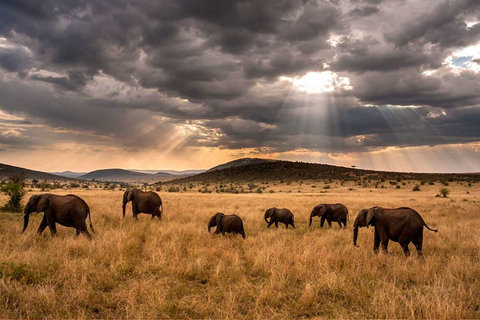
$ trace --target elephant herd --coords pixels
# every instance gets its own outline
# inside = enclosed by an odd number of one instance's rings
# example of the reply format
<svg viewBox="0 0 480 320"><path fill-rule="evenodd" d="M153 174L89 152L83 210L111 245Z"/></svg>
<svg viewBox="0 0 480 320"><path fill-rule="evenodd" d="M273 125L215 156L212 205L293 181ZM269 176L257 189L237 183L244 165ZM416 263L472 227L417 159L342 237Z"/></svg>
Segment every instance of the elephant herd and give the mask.
<svg viewBox="0 0 480 320"><path fill-rule="evenodd" d="M425 222L418 212L413 209L406 207L391 209L379 207L374 207L360 210L353 225L353 244L357 247L358 229L362 227L374 226L374 252L378 254L381 243L383 253L387 253L389 241L399 242L406 256L410 255L408 245L413 242L418 255L422 256L423 232L424 227L437 233L438 229L431 229ZM81 232L91 239L92 235L88 232L86 221L88 216L90 229L94 232L91 220L89 207L85 201L79 197L73 194L62 196L51 194L32 195L25 206L23 233L29 224L29 215L33 212L44 212L43 219L37 231L40 235L48 225L53 236L56 234L56 223L68 227L74 227L78 236ZM126 204L131 201L133 216L136 221L139 213L151 214L153 218L161 219L163 211L162 200L156 192L144 192L137 189L124 191L122 206L123 219L125 216ZM313 217L320 217L320 226L323 227L325 219L330 227L333 222L337 222L340 228L345 228L349 219L348 209L342 204L319 204L312 209L309 220L309 226L311 226ZM225 233L240 234L245 240L246 236L242 219L234 214L228 215L218 212L208 221L208 232L216 226L215 234ZM289 209L272 207L266 210L263 218L269 228L273 223L277 228L279 223L285 224L286 229L290 225L295 229L293 213Z"/></svg>

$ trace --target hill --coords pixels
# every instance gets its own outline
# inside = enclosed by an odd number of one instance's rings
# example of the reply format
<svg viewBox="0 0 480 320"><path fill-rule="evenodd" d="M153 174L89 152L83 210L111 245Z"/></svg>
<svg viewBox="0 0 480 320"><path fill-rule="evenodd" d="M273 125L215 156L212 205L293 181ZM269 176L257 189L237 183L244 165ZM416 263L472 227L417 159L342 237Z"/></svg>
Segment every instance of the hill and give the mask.
<svg viewBox="0 0 480 320"><path fill-rule="evenodd" d="M355 180L360 177L367 177L374 180L385 179L391 180L395 179L442 180L449 180L480 181L480 173L450 174L393 172L357 169L330 165L299 162L281 161L270 161L266 162L234 167L224 169L209 171L196 175L184 178L172 180L167 183L204 182L227 182L270 181L278 181L283 180L287 181L310 180L335 179L346 180Z"/></svg>
<svg viewBox="0 0 480 320"><path fill-rule="evenodd" d="M156 181L160 180L171 179L176 176L167 173L159 172L155 174L151 174L131 171L122 169L103 169L90 172L79 177L79 178L87 180L108 181L132 181L136 180L149 181Z"/></svg>
<svg viewBox="0 0 480 320"><path fill-rule="evenodd" d="M38 171L23 168L0 163L0 179L7 179L9 176L21 174L27 179L45 180L58 181L63 181L74 180L74 179L67 177L56 175L49 173Z"/></svg>
<svg viewBox="0 0 480 320"><path fill-rule="evenodd" d="M48 173L52 174L65 177L72 178L77 178L87 173L88 172L78 172L68 171L64 171L62 172L50 172Z"/></svg>
<svg viewBox="0 0 480 320"><path fill-rule="evenodd" d="M151 170L133 169L126 169L130 171L137 172L151 174L164 173L171 174L177 176L182 176L182 177L190 175L198 174L207 171L205 170L180 170L182 171L174 170Z"/></svg>
<svg viewBox="0 0 480 320"><path fill-rule="evenodd" d="M240 159L235 160L222 164L218 165L208 170L208 171L212 171L225 169L234 167L238 167L255 164L270 162L275 162L279 160L264 159L258 158L242 158Z"/></svg>

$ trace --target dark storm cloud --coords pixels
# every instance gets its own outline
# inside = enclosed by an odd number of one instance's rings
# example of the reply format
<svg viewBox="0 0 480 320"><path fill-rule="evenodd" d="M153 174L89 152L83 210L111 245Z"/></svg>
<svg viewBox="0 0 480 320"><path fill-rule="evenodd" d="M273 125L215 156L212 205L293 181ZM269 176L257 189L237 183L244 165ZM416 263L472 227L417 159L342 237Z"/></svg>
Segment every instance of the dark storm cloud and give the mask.
<svg viewBox="0 0 480 320"><path fill-rule="evenodd" d="M387 34L386 38L390 41L394 42L396 46L403 46L418 40L434 44L438 44L444 47L457 47L466 46L480 39L480 25L476 25L470 29L466 28L465 18L465 14L474 11L478 12L480 8L477 0L460 0L456 1L442 1L428 14L414 17L403 23L400 29L391 34Z"/></svg>
<svg viewBox="0 0 480 320"><path fill-rule="evenodd" d="M374 6L365 6L361 7L358 7L350 11L349 15L353 16L364 17L379 13L380 11L381 10Z"/></svg>
<svg viewBox="0 0 480 320"><path fill-rule="evenodd" d="M175 136L177 128L198 120L199 132L194 133L183 143L193 146L220 146L224 148L267 147L280 151L301 148L336 151L361 151L371 147L422 145L478 141L480 131L478 118L480 101L479 74L469 70L453 71L443 64L455 48L476 44L480 39L480 24L466 28L465 17L479 13L477 0L421 1L415 2L370 0L360 1L250 0L80 1L34 1L21 0L0 2L0 65L4 77L0 79L0 109L24 115L28 121L53 129L66 128L71 141L83 142L81 132L92 134L90 142L102 138L117 147L132 150L161 146L160 137ZM352 89L312 95L301 92L282 77L297 78L308 72L335 71L339 76L349 78ZM31 127L24 132L3 137L7 146L37 144ZM423 74L427 69L437 71L429 76ZM409 104L420 108L400 108Z"/></svg>

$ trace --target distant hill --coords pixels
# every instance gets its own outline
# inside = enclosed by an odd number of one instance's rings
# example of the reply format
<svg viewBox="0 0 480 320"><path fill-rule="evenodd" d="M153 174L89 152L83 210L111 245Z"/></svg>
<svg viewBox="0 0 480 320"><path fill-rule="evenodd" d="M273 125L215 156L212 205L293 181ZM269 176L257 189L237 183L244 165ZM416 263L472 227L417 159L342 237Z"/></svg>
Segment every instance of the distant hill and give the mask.
<svg viewBox="0 0 480 320"><path fill-rule="evenodd" d="M463 180L480 181L480 173L451 174L442 174L391 172L357 169L330 165L298 162L282 161L268 162L233 167L217 170L212 170L193 176L168 181L167 183L206 182L210 182L214 183L221 182L276 181L320 180L329 179L353 180L359 177L369 176L370 179L384 179L391 180L395 179L442 180Z"/></svg>
<svg viewBox="0 0 480 320"><path fill-rule="evenodd" d="M48 173L52 174L65 177L73 178L77 178L87 173L88 172L78 172L68 171L64 171L62 172L50 172Z"/></svg>
<svg viewBox="0 0 480 320"><path fill-rule="evenodd" d="M155 174L141 173L128 170L120 169L102 169L90 172L79 177L79 178L87 180L106 181L119 181L117 182L126 181L132 181L136 180L149 181L155 180L156 181L160 180L171 179L175 177L175 176L167 173L159 172Z"/></svg>
<svg viewBox="0 0 480 320"><path fill-rule="evenodd" d="M207 171L205 170L184 170L180 171L174 170L151 170L131 169L127 169L130 171L143 173L152 174L162 173L166 173L179 176L184 176L197 174Z"/></svg>
<svg viewBox="0 0 480 320"><path fill-rule="evenodd" d="M235 167L237 167L249 165L262 163L269 162L275 162L279 160L264 159L258 158L242 158L240 159L235 160L219 165L218 165L208 170L208 171L212 171L225 169Z"/></svg>
<svg viewBox="0 0 480 320"><path fill-rule="evenodd" d="M0 179L6 179L12 175L21 174L27 179L45 180L58 181L64 181L73 180L72 178L56 175L49 173L39 171L31 170L19 167L3 164L0 163Z"/></svg>

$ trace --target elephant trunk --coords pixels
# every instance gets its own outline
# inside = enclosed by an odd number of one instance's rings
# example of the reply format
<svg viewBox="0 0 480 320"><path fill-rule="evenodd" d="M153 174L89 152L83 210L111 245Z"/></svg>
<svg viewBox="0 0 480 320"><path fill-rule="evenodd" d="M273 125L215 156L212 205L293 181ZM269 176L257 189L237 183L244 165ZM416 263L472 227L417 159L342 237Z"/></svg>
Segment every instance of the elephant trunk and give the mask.
<svg viewBox="0 0 480 320"><path fill-rule="evenodd" d="M359 227L358 229L358 226L355 226L353 230L353 242L354 246L358 247L357 246L358 232Z"/></svg>
<svg viewBox="0 0 480 320"><path fill-rule="evenodd" d="M127 203L125 202L123 202L122 207L123 218L125 218L126 206Z"/></svg>
<svg viewBox="0 0 480 320"><path fill-rule="evenodd" d="M309 219L309 226L311 226L313 217L313 212L312 212Z"/></svg>
<svg viewBox="0 0 480 320"><path fill-rule="evenodd" d="M24 226L22 232L23 234L26 229L28 225L29 221L29 215L30 215L25 209L24 217L23 215L24 219Z"/></svg>

